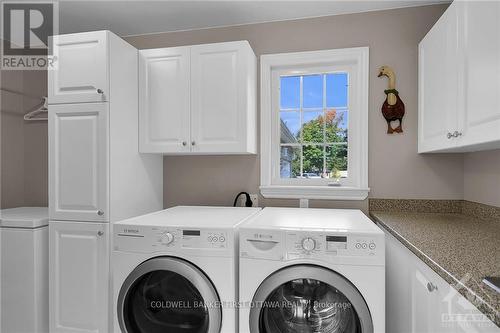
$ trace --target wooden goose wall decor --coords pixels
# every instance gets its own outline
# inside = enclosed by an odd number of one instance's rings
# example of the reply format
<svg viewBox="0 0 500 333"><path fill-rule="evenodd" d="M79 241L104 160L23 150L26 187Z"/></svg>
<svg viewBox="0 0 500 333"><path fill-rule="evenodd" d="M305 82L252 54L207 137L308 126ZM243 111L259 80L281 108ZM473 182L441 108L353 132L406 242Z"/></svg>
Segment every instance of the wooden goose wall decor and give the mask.
<svg viewBox="0 0 500 333"><path fill-rule="evenodd" d="M380 66L378 77L386 76L388 79L388 89L383 91L386 95L386 99L382 106L382 113L387 122L388 126L387 134L399 133L403 133L402 124L402 120L405 113L405 106L403 102L399 96L399 92L395 88L396 79L394 71L388 66ZM394 121L399 121L399 125L395 128L392 127L390 123Z"/></svg>

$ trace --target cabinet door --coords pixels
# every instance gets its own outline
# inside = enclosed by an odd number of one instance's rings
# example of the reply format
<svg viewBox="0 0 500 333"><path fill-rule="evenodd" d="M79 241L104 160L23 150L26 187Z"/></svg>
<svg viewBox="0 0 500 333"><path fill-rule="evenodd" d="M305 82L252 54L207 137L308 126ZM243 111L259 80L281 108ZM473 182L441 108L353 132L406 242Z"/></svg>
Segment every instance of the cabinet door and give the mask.
<svg viewBox="0 0 500 333"><path fill-rule="evenodd" d="M410 274L413 273L413 267L409 259L409 254L402 247L398 240L393 237L390 233L385 232L386 276L386 329L387 333L397 333L410 332L411 322L411 288L409 288Z"/></svg>
<svg viewBox="0 0 500 333"><path fill-rule="evenodd" d="M448 9L420 43L419 49L419 130L418 149L420 153L425 152L444 150L454 147L457 142L453 137L448 138L448 133L452 133L456 130L458 125L457 121L459 110L464 106L458 103L459 76L458 71L459 55L458 34L457 30L458 14L456 3L452 3Z"/></svg>
<svg viewBox="0 0 500 333"><path fill-rule="evenodd" d="M471 145L496 141L500 141L500 2L494 1L465 1L459 2L459 6L463 6L463 17L464 21L463 32L465 56L464 60L465 78L464 83L465 87L465 111L461 120L462 135L460 139L462 145Z"/></svg>
<svg viewBox="0 0 500 333"><path fill-rule="evenodd" d="M109 96L108 61L108 44L107 31L92 32L54 36L51 41L55 58L54 64L57 68L48 71L48 98L50 104L65 103L96 102L106 101Z"/></svg>
<svg viewBox="0 0 500 333"><path fill-rule="evenodd" d="M437 287L430 277L426 276L425 271L415 268L414 268L412 272L411 286L412 316L412 333L444 332L444 331L440 324L441 323L440 302L439 290L437 290Z"/></svg>
<svg viewBox="0 0 500 333"><path fill-rule="evenodd" d="M243 152L245 148L247 132L246 128L247 102L247 82L250 69L246 60L244 44L239 42L199 45L191 47L191 125L192 151L200 153L232 153Z"/></svg>
<svg viewBox="0 0 500 333"><path fill-rule="evenodd" d="M50 287L50 332L54 333L61 332L67 333L74 332L82 333L86 332L99 333L108 332L109 255L109 223L92 223L51 221L49 225L50 243L49 247Z"/></svg>
<svg viewBox="0 0 500 333"><path fill-rule="evenodd" d="M140 151L144 153L177 153L190 151L190 99L189 83L190 77L190 60L189 47L181 47L177 48L171 48L147 50L140 51L139 77L139 88L140 110L139 122L140 134Z"/></svg>
<svg viewBox="0 0 500 333"><path fill-rule="evenodd" d="M79 104L50 105L49 110L49 214L51 219L86 221L108 221L109 217L108 200L109 186L108 149L109 145L108 134L108 103L83 103Z"/></svg>

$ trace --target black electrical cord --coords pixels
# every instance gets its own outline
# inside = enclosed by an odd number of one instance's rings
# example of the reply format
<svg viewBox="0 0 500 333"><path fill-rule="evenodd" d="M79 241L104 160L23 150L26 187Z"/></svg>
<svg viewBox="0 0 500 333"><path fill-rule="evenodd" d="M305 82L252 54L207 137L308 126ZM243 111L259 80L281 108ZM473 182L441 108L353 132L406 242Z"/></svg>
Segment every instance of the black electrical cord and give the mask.
<svg viewBox="0 0 500 333"><path fill-rule="evenodd" d="M249 193L243 191L243 192L238 193L234 200L233 207L236 207L238 200L238 199L240 196L241 195L245 195L246 199L245 203L245 207L252 207L253 205L253 203L249 194Z"/></svg>

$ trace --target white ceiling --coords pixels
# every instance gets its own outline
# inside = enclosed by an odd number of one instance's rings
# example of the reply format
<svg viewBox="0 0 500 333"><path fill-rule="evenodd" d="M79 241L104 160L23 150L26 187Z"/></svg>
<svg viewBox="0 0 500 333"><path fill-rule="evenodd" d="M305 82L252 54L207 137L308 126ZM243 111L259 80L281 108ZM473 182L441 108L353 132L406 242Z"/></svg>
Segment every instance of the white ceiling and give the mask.
<svg viewBox="0 0 500 333"><path fill-rule="evenodd" d="M59 2L60 20L60 33L67 33L107 29L122 36L181 30L198 29L203 28L285 20L309 17L313 17L379 10L450 2L450 0L392 0L372 1L344 0L301 1L166 1L137 0L133 1L83 1L63 0Z"/></svg>

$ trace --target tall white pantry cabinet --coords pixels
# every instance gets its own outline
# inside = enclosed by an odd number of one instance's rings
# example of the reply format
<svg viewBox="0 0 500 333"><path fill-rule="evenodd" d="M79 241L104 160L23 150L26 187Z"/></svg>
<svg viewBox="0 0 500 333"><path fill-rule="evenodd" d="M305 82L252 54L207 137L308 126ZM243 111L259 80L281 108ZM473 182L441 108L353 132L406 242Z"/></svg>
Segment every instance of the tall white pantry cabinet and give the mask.
<svg viewBox="0 0 500 333"><path fill-rule="evenodd" d="M84 332L105 333L111 331L109 316L111 305L108 301L111 297L110 258L112 222L153 211L162 209L162 156L138 153L138 51L133 47L109 31L91 32L54 36L51 41L57 67L48 73L49 107L49 194L50 332Z"/></svg>

